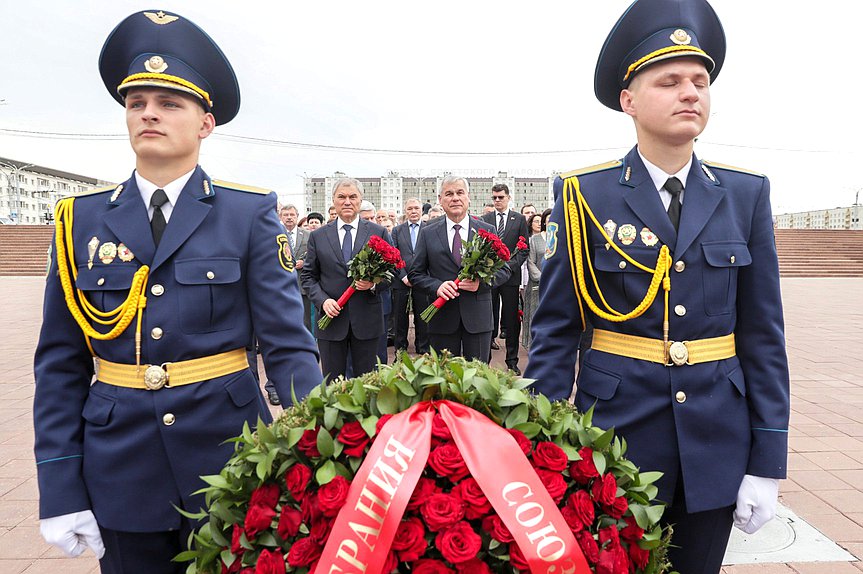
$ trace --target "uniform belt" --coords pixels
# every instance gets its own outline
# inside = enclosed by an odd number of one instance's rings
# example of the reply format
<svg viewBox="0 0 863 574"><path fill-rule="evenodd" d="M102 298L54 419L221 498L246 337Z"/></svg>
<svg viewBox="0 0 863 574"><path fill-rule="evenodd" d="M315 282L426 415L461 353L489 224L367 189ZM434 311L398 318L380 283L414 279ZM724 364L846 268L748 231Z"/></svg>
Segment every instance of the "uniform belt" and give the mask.
<svg viewBox="0 0 863 574"><path fill-rule="evenodd" d="M243 347L234 350L210 356L178 362L167 362L160 365L135 365L114 363L97 357L97 380L111 385L129 388L156 390L166 387L174 387L196 383L237 372L249 367L246 351Z"/></svg>
<svg viewBox="0 0 863 574"><path fill-rule="evenodd" d="M734 333L723 336L690 341L669 341L667 349L664 340L653 339L613 332L595 328L591 348L601 351L621 356L673 366L689 365L727 359L736 355Z"/></svg>

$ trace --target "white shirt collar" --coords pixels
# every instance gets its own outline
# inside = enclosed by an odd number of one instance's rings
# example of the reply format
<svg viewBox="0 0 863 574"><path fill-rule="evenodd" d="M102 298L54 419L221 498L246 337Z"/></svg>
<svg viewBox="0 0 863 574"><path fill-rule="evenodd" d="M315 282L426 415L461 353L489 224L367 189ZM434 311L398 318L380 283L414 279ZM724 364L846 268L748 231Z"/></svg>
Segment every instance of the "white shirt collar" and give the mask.
<svg viewBox="0 0 863 574"><path fill-rule="evenodd" d="M337 219L337 228L341 231L345 225L350 224L353 230L358 229L359 216L356 216L353 220L348 222L344 221L340 218Z"/></svg>
<svg viewBox="0 0 863 574"><path fill-rule="evenodd" d="M449 216L445 216L446 218L447 231L449 232L452 231L453 227L457 224L461 226L461 230L469 230L469 223L470 217L467 213L461 221L455 222L450 219Z"/></svg>
<svg viewBox="0 0 863 574"><path fill-rule="evenodd" d="M687 177L692 165L692 156L690 156L689 161L685 164L681 170L674 174L666 174L663 170L646 159L638 149L638 153L646 168L657 190L662 190L667 180L671 177L677 177L681 182L685 189L687 182Z"/></svg>
<svg viewBox="0 0 863 574"><path fill-rule="evenodd" d="M178 178L161 188L165 191L169 201L171 210L176 204L182 190L193 174L195 169L192 170ZM153 195L159 187L143 177L136 170L135 175L136 183L140 192L145 205L152 216L152 209L150 202ZM163 212L167 209L164 205L162 208Z"/></svg>

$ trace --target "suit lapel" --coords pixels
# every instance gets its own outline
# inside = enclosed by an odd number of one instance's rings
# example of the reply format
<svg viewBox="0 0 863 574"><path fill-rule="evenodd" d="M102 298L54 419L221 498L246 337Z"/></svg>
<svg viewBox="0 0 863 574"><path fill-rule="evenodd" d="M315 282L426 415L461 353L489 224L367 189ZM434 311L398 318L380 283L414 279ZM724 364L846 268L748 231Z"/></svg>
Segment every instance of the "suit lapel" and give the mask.
<svg viewBox="0 0 863 574"><path fill-rule="evenodd" d="M678 237L674 252L678 256L682 255L689 248L705 226L721 201L725 198L726 191L719 184L708 179L701 169L699 160L694 157L687 179L687 184L684 191L684 198L681 213Z"/></svg>
<svg viewBox="0 0 863 574"><path fill-rule="evenodd" d="M508 219L506 224L505 235L509 234L513 245L517 242L518 238L518 230L517 217L523 217L521 214L517 215L514 211L510 210Z"/></svg>
<svg viewBox="0 0 863 574"><path fill-rule="evenodd" d="M646 224L669 249L673 249L677 241L677 234L663 206L662 201L655 186L637 152L634 148L625 159L622 174L630 174L628 181L623 175L620 183L629 188L624 191L623 196L627 204L642 222ZM620 225L629 222L616 222Z"/></svg>
<svg viewBox="0 0 863 574"><path fill-rule="evenodd" d="M448 225L445 219L438 227L435 231L439 238L443 249L449 256L454 265L458 265L458 264L453 254L451 245L448 240Z"/></svg>
<svg viewBox="0 0 863 574"><path fill-rule="evenodd" d="M371 226L368 221L361 219L358 222L358 229L356 237L353 244L352 257L356 255L366 244L371 234Z"/></svg>
<svg viewBox="0 0 863 574"><path fill-rule="evenodd" d="M171 217L154 257L152 268L156 268L170 258L201 224L213 207L206 200L211 199L213 192L205 193L205 189L212 190L212 184L199 165L184 187L172 212ZM206 189L203 183L207 182Z"/></svg>
<svg viewBox="0 0 863 574"><path fill-rule="evenodd" d="M342 264L346 268L346 264L343 260L341 246L338 235L338 219L326 226L325 231L334 254L334 259Z"/></svg>
<svg viewBox="0 0 863 574"><path fill-rule="evenodd" d="M117 238L121 242L125 244L142 264L150 265L152 261L155 250L147 209L142 199L134 177L123 184L124 188L115 201L109 203L113 206L104 214L104 222Z"/></svg>

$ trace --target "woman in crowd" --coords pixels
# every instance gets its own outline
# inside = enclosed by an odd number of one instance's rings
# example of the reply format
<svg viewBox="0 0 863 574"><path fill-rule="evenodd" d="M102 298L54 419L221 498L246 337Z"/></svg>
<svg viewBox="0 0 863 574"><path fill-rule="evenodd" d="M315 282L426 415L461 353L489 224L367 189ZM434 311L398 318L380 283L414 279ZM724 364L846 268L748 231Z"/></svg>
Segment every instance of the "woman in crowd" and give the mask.
<svg viewBox="0 0 863 574"><path fill-rule="evenodd" d="M531 234L529 241L529 254L526 262L528 274L528 279L523 296L522 344L526 349L530 349L531 337L531 321L538 304L540 278L546 250L546 228L547 220L552 210L547 208L542 214L535 214L528 220L528 227Z"/></svg>

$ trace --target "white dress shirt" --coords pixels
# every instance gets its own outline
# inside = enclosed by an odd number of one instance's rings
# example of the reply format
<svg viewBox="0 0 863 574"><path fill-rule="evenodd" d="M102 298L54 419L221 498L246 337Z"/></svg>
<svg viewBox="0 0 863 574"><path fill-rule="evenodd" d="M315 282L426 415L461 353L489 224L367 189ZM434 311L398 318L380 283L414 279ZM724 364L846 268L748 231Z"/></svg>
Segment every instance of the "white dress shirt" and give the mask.
<svg viewBox="0 0 863 574"><path fill-rule="evenodd" d="M679 178L685 189L680 193L679 198L682 206L688 174L692 164L692 156L682 169L675 174L668 175L660 168L653 164L644 157L639 150L638 152L659 194L665 210L667 211L672 197L670 193L664 189L665 182L671 177Z"/></svg>
<svg viewBox="0 0 863 574"><path fill-rule="evenodd" d="M502 212L495 210L495 223L494 221L495 233L498 227L498 223L500 220L500 215L503 214L503 221L502 232L505 232L509 217L510 210L508 209Z"/></svg>
<svg viewBox="0 0 863 574"><path fill-rule="evenodd" d="M166 223L169 222L173 209L177 202L180 194L185 185L191 177L195 170L194 169L163 187L169 201L161 206L161 210L164 216ZM142 198L148 211L148 216L151 221L155 208L150 205L151 198L159 186L142 177L136 170L135 173L135 179Z"/></svg>
<svg viewBox="0 0 863 574"><path fill-rule="evenodd" d="M461 226L459 232L463 245L468 239L470 215L466 215L460 222L454 222L447 217L446 216L447 234L448 246L452 249L452 244L455 232L454 227L457 224Z"/></svg>
<svg viewBox="0 0 863 574"><path fill-rule="evenodd" d="M348 224L352 226L351 233L351 244L352 250L356 241L359 219L359 215L352 221L346 222L339 218L337 220L337 229L340 247L343 243L345 234L344 226Z"/></svg>

